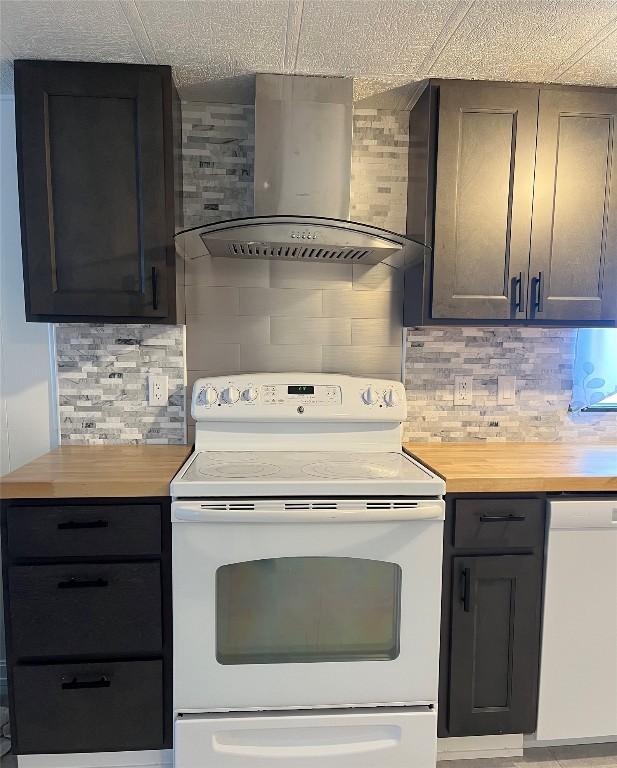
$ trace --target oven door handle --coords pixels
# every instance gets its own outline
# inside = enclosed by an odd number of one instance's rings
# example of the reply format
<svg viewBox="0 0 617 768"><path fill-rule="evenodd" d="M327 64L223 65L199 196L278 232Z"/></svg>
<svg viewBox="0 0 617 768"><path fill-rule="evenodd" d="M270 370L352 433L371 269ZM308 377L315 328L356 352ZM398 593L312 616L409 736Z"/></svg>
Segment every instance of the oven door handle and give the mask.
<svg viewBox="0 0 617 768"><path fill-rule="evenodd" d="M285 764L292 759L303 759L337 758L396 749L400 748L400 735L397 728L386 725L366 725L361 728L361 738L358 737L358 726L341 726L338 730L339 739L332 739L331 726L319 726L265 730L257 733L260 738L256 740L256 731L244 733L240 730L236 730L214 736L212 745L214 753L242 759L242 764L249 764L250 760L255 759L275 761L276 765ZM375 759L375 765L380 763Z"/></svg>
<svg viewBox="0 0 617 768"><path fill-rule="evenodd" d="M333 508L326 505L304 506L295 501L286 507L284 503L264 506L248 504L243 508L224 502L219 503L177 502L172 503L172 523L279 523L368 522L378 523L420 520L444 520L444 505L442 501L411 503L407 506L384 507L345 507Z"/></svg>

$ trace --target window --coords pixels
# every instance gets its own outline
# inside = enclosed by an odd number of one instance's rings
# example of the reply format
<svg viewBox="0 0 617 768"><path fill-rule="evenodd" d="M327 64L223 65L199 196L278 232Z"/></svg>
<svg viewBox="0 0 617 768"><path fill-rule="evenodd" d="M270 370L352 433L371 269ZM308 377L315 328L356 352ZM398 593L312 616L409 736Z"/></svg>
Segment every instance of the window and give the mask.
<svg viewBox="0 0 617 768"><path fill-rule="evenodd" d="M617 329L579 329L577 336L574 365L572 399L570 409L574 411L617 411Z"/></svg>

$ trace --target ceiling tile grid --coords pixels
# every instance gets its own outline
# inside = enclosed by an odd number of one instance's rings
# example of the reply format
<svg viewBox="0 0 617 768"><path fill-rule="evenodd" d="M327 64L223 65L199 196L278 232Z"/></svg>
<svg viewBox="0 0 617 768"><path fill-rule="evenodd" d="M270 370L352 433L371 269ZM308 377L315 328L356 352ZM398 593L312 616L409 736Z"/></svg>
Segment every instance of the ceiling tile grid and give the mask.
<svg viewBox="0 0 617 768"><path fill-rule="evenodd" d="M617 0L0 0L0 86L5 93L11 91L13 58L40 58L170 64L183 98L252 103L254 94L254 73L273 72L353 77L356 100L372 100L371 105L405 108L417 82L429 76L559 82L617 86Z"/></svg>

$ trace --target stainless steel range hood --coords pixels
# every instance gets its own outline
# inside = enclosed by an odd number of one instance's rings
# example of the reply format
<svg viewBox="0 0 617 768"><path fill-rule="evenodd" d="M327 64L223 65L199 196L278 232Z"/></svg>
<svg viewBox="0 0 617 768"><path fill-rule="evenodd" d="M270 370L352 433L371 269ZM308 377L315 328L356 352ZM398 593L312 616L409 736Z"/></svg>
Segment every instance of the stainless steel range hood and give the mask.
<svg viewBox="0 0 617 768"><path fill-rule="evenodd" d="M311 261L358 262L369 265L384 261L394 266L403 266L407 247L412 243L404 236L369 225L349 221L352 135L353 83L352 79L275 75L256 75L255 131L254 217L229 220L190 229L177 234L194 259L199 253L237 258L258 258Z"/></svg>

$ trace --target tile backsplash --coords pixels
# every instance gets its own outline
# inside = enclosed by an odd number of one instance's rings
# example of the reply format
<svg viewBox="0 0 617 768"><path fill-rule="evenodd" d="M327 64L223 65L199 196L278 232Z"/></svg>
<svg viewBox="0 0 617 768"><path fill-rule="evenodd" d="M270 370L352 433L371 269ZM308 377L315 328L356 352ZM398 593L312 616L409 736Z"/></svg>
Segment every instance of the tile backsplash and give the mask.
<svg viewBox="0 0 617 768"><path fill-rule="evenodd" d="M60 431L62 443L185 443L184 412L184 362L183 358L184 330L182 326L61 324L55 328ZM166 407L147 406L147 374L164 374L168 376L169 403Z"/></svg>
<svg viewBox="0 0 617 768"><path fill-rule="evenodd" d="M332 371L400 379L403 353L401 274L387 267L225 259L190 254L186 266L187 329L184 354L184 328L141 325L106 325L60 324L56 329L61 438L63 442L182 442L184 438L184 370L187 366L189 387L197 376L249 371L280 370ZM575 330L515 328L448 328L405 330L405 382L410 413L404 435L412 440L553 440L612 441L617 434L616 414L568 414ZM253 214L254 110L249 106L184 102L183 107L183 210L186 227ZM407 187L407 113L371 110L355 110L350 218L397 231L404 231ZM152 408L146 404L147 374L163 372L169 376L170 402L168 408ZM496 405L497 375L517 376L517 403L511 407ZM454 375L474 376L473 406L453 406Z"/></svg>
<svg viewBox="0 0 617 768"><path fill-rule="evenodd" d="M419 441L571 441L614 442L617 435L617 413L567 413L572 389L572 372L576 334L576 329L505 328L470 327L466 328L443 328L411 328L407 330L406 345L405 380L408 406L408 419L405 428L405 439ZM473 404L469 406L453 406L455 375L473 376ZM516 376L516 404L507 406L497 405L497 377L501 375Z"/></svg>

